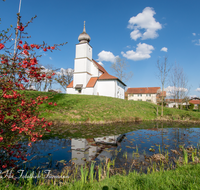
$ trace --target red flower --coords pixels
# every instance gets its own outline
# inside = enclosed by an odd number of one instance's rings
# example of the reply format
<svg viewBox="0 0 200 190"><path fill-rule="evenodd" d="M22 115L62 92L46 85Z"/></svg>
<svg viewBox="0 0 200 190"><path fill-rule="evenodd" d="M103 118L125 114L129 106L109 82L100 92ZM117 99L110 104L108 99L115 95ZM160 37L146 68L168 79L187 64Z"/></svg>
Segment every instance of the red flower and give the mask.
<svg viewBox="0 0 200 190"><path fill-rule="evenodd" d="M17 45L17 49L21 50L23 48L19 45Z"/></svg>
<svg viewBox="0 0 200 190"><path fill-rule="evenodd" d="M28 51L26 50L23 51L25 55L29 55Z"/></svg>
<svg viewBox="0 0 200 190"><path fill-rule="evenodd" d="M42 48L44 49L42 50L46 52L48 50L46 48Z"/></svg>
<svg viewBox="0 0 200 190"><path fill-rule="evenodd" d="M36 49L37 49L41 48L37 45L35 45Z"/></svg>
<svg viewBox="0 0 200 190"><path fill-rule="evenodd" d="M17 27L20 31L24 31L24 27L21 25Z"/></svg>
<svg viewBox="0 0 200 190"><path fill-rule="evenodd" d="M0 50L4 48L4 44L0 43Z"/></svg>
<svg viewBox="0 0 200 190"><path fill-rule="evenodd" d="M47 104L51 105L54 103L51 102Z"/></svg>
<svg viewBox="0 0 200 190"><path fill-rule="evenodd" d="M30 146L31 148L32 144L31 142L27 144L29 145L27 146Z"/></svg>
<svg viewBox="0 0 200 190"><path fill-rule="evenodd" d="M22 41L20 39L19 44L22 44Z"/></svg>
<svg viewBox="0 0 200 190"><path fill-rule="evenodd" d="M54 102L54 106L57 106L56 102L55 104Z"/></svg>
<svg viewBox="0 0 200 190"><path fill-rule="evenodd" d="M26 44L24 44L23 47L25 49L29 49L28 45Z"/></svg>
<svg viewBox="0 0 200 190"><path fill-rule="evenodd" d="M55 46L52 46L51 49L54 50L55 48Z"/></svg>
<svg viewBox="0 0 200 190"><path fill-rule="evenodd" d="M0 142L3 141L3 137L0 137Z"/></svg>
<svg viewBox="0 0 200 190"><path fill-rule="evenodd" d="M7 164L6 164L1 167L5 169L7 166Z"/></svg>
<svg viewBox="0 0 200 190"><path fill-rule="evenodd" d="M48 46L47 49L50 49L50 46Z"/></svg>
<svg viewBox="0 0 200 190"><path fill-rule="evenodd" d="M30 48L35 48L35 45L33 44L29 45L32 47Z"/></svg>

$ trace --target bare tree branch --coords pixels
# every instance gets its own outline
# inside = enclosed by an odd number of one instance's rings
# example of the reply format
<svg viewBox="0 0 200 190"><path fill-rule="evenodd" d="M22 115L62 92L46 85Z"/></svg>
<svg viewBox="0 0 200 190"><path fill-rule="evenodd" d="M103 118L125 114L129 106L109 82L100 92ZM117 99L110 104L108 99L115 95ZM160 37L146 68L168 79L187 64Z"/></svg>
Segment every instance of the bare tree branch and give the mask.
<svg viewBox="0 0 200 190"><path fill-rule="evenodd" d="M116 57L116 61L111 65L111 68L114 72L117 77L122 81L127 82L133 75L132 71L131 71L127 73L124 71L127 70L129 66L126 62L125 59L122 59L118 57L117 59Z"/></svg>

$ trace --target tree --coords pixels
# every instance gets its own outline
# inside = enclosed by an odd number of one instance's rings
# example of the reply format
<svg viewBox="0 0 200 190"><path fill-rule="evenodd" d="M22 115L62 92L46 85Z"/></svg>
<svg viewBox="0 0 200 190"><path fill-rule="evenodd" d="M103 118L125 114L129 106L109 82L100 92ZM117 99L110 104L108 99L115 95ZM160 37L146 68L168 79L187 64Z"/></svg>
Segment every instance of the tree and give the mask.
<svg viewBox="0 0 200 190"><path fill-rule="evenodd" d="M20 15L17 13L19 24L16 29L17 33L17 46L16 51L12 54L9 42L12 36L7 34L11 29L0 31L0 49L1 53L0 72L0 146L4 148L0 148L0 170L8 169L15 166L16 161L13 157L23 160L25 160L26 154L19 150L22 146L18 143L25 137L28 137L30 141L29 146L31 146L31 142L34 142L42 137L43 130L50 131L48 128L52 123L45 120L45 118L40 118L38 108L39 105L45 103L48 98L47 96L39 96L36 98L30 98L26 96L25 85L29 83L29 79L32 79L36 82L41 82L46 75L42 72L40 67L38 67L38 62L36 54L36 49L41 49L44 51L57 49L57 45L49 46L45 43L41 45L33 44L29 44L25 41L26 37L26 33L23 32L28 25L32 20L25 25L20 22ZM55 106L58 104L50 102L49 105L53 105ZM49 80L52 75L48 75Z"/></svg>
<svg viewBox="0 0 200 190"><path fill-rule="evenodd" d="M129 67L126 62L125 59L120 59L122 58L117 57L115 62L111 65L111 68L114 72L117 77L122 81L127 82L133 75L132 71L131 71L127 73L125 72L128 68Z"/></svg>
<svg viewBox="0 0 200 190"><path fill-rule="evenodd" d="M60 71L61 72L56 72L55 80L59 83L57 84L60 84L65 91L66 91L67 86L72 82L73 78L73 74L74 70L69 68L70 69L65 69L61 68Z"/></svg>
<svg viewBox="0 0 200 190"><path fill-rule="evenodd" d="M180 103L180 99L181 100L181 104L180 108L182 109L182 104L184 99L188 96L189 90L190 88L188 86L188 79L185 73L184 72L182 67L176 64L172 67L172 69L170 74L170 78L169 82L172 87L171 88L170 94L174 97L175 102Z"/></svg>
<svg viewBox="0 0 200 190"><path fill-rule="evenodd" d="M165 57L164 60L165 61L160 63L159 58L157 61L157 66L156 64L158 71L158 75L157 75L160 80L162 88L161 101L161 117L163 117L163 107L164 97L163 99L164 93L164 89L165 83L169 73L171 67L170 66L167 62L167 57Z"/></svg>

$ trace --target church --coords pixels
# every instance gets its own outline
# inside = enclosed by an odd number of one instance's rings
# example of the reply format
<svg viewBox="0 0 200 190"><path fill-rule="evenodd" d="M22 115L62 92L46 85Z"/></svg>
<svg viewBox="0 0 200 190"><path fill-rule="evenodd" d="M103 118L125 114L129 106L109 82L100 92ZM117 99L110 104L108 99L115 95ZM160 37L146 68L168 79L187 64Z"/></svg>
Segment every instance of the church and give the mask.
<svg viewBox="0 0 200 190"><path fill-rule="evenodd" d="M85 25L85 21L83 31L79 36L78 38L79 42L76 46L76 51L75 55L74 66L73 81L67 86L66 93L69 94L75 94L94 95L105 96L124 99L125 97L125 88L126 84L124 84L121 80L116 77L111 75L99 64L94 60L92 58L92 48L89 43L91 38L90 37L86 32Z"/></svg>

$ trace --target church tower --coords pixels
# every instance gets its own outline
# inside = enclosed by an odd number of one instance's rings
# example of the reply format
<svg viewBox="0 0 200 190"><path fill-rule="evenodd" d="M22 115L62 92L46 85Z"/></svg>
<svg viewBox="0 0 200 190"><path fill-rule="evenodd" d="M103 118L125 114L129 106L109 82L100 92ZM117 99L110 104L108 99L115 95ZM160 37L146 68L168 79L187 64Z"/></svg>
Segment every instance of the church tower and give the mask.
<svg viewBox="0 0 200 190"><path fill-rule="evenodd" d="M76 46L76 53L74 63L74 72L73 79L74 77L73 84L73 89L74 87L77 91L78 89L78 93L81 93L83 89L85 89L87 84L90 79L92 75L92 48L89 43L91 38L90 37L86 32L85 25L85 20L84 22L84 26L83 31L79 36L78 38L79 42Z"/></svg>

